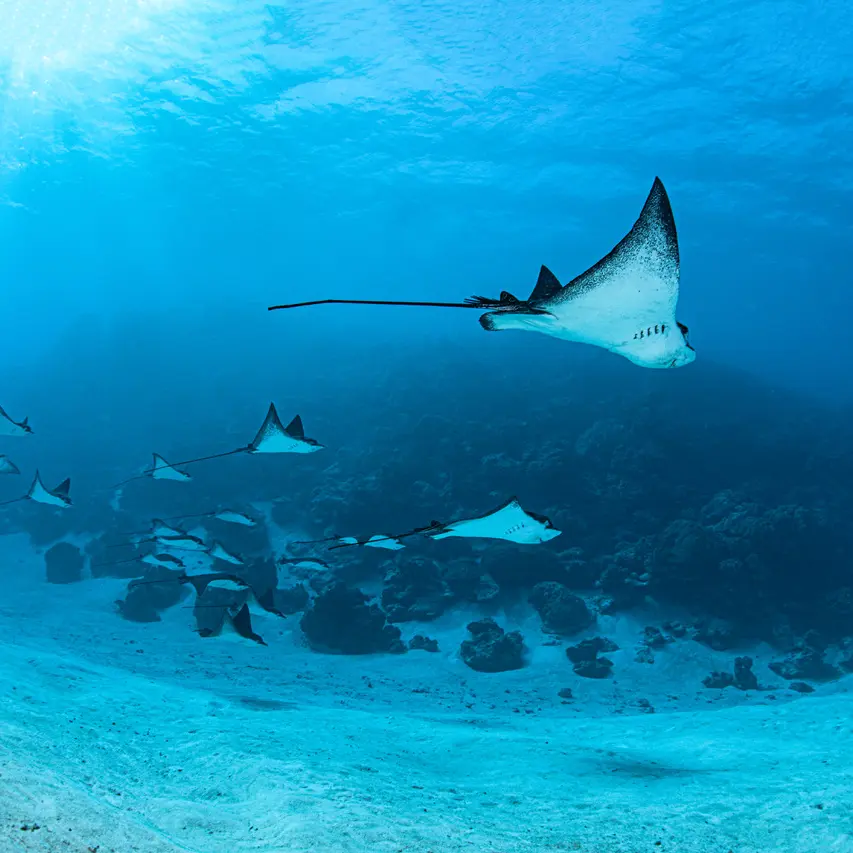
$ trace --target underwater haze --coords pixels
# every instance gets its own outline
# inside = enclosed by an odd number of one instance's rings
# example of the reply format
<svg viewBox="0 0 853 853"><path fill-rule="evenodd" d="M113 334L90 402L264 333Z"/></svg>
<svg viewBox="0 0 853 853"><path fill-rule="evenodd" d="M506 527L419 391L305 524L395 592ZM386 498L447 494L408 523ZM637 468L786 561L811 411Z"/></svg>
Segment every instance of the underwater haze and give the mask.
<svg viewBox="0 0 853 853"><path fill-rule="evenodd" d="M853 853L853 525L853 348L849 250L853 235L853 17L843 2L388 2L377 0L0 0L0 281L3 289L0 388L0 853L280 853L284 851L680 853ZM326 299L402 303L268 308Z"/></svg>

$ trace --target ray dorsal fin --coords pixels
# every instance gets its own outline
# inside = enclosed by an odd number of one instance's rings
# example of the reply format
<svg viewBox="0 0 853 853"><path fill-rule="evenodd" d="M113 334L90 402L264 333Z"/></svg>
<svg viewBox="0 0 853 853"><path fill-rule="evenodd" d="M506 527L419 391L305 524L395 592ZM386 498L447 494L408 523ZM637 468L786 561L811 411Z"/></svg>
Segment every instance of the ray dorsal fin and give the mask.
<svg viewBox="0 0 853 853"><path fill-rule="evenodd" d="M304 439L304 428L300 415L296 415L285 429L286 433L293 438Z"/></svg>
<svg viewBox="0 0 853 853"><path fill-rule="evenodd" d="M519 302L518 298L506 291L501 291L499 299L501 304L515 304Z"/></svg>
<svg viewBox="0 0 853 853"><path fill-rule="evenodd" d="M56 486L52 493L58 496L66 498L69 497L71 480L67 478L57 486Z"/></svg>
<svg viewBox="0 0 853 853"><path fill-rule="evenodd" d="M553 273L543 264L540 269L539 277L530 297L530 301L536 301L548 299L561 290L561 285L559 281Z"/></svg>

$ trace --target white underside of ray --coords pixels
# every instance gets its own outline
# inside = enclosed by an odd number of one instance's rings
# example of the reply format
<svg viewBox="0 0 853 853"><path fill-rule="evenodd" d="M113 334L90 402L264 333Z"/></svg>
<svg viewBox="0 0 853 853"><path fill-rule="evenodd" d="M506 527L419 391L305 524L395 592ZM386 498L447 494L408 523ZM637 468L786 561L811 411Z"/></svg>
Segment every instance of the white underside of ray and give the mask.
<svg viewBox="0 0 853 853"><path fill-rule="evenodd" d="M675 311L678 294L678 279L663 278L652 270L657 265L649 255L652 250L645 250L628 256L623 264L614 262L595 274L595 286L583 289L577 296L572 296L570 290L562 302L548 308L555 316L560 335L568 339L610 347L622 347L630 344L638 332L662 325L671 326L675 335L680 335L676 326Z"/></svg>
<svg viewBox="0 0 853 853"><path fill-rule="evenodd" d="M253 527L257 526L257 521L239 512L227 510L223 510L214 514L215 518L222 521L248 527Z"/></svg>
<svg viewBox="0 0 853 853"><path fill-rule="evenodd" d="M166 537L179 537L184 535L185 531L179 529L166 524L165 522L155 521L151 533L155 538Z"/></svg>
<svg viewBox="0 0 853 853"><path fill-rule="evenodd" d="M541 522L527 514L517 502L513 502L493 513L480 518L456 521L448 525L442 532L432 535L433 540L453 537L497 539L524 544L535 544L555 537L559 532L546 527Z"/></svg>
<svg viewBox="0 0 853 853"><path fill-rule="evenodd" d="M501 316L497 321L500 328L530 329L565 340L598 346L627 356L642 363L666 360L684 349L683 338L676 322L675 311L678 294L678 279L657 275L647 251L629 254L624 263L613 262L593 275L594 286L580 286L566 290L552 302L541 304L552 315L508 314Z"/></svg>
<svg viewBox="0 0 853 853"><path fill-rule="evenodd" d="M189 474L181 471L169 464L161 457L155 455L153 468L151 470L151 476L153 479L178 481L187 481L192 478Z"/></svg>
<svg viewBox="0 0 853 853"><path fill-rule="evenodd" d="M210 556L216 559L235 565L243 565L244 561L238 556L230 553L219 543L215 543L210 549L209 552Z"/></svg>
<svg viewBox="0 0 853 853"><path fill-rule="evenodd" d="M379 535L375 535L364 543L364 547L369 547L394 551L403 549L405 547L403 543L395 539Z"/></svg>
<svg viewBox="0 0 853 853"><path fill-rule="evenodd" d="M20 471L16 465L5 455L0 455L0 475L13 475L20 474Z"/></svg>
<svg viewBox="0 0 853 853"><path fill-rule="evenodd" d="M187 538L175 538L159 536L155 538L156 545L165 553L172 551L189 551L200 552L208 550L203 542Z"/></svg>
<svg viewBox="0 0 853 853"><path fill-rule="evenodd" d="M32 501L46 505L64 508L68 506L67 502L63 500L46 489L40 479L37 476L28 495Z"/></svg>
<svg viewBox="0 0 853 853"><path fill-rule="evenodd" d="M551 297L533 304L550 313L542 315L498 311L487 316L492 329L530 329L565 340L594 345L617 353L642 366L651 367L674 367L693 362L696 354L687 345L677 323L675 314L679 293L679 266L676 237L667 221L671 216L668 201L660 198L664 188L655 186L638 221L629 233L610 254Z"/></svg>
<svg viewBox="0 0 853 853"><path fill-rule="evenodd" d="M305 453L312 452L313 446L301 440L292 437L284 431L271 427L263 436L252 452L262 454Z"/></svg>
<svg viewBox="0 0 853 853"><path fill-rule="evenodd" d="M219 589L232 592L242 592L246 590L246 587L230 579L220 579L211 581L207 586L207 589Z"/></svg>

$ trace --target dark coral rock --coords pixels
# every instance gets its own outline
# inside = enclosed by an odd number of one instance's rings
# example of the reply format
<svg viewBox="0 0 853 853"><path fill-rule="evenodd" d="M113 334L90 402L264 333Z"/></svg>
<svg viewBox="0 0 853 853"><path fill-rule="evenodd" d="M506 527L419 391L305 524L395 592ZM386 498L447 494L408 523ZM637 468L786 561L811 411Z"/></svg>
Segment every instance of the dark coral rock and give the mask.
<svg viewBox="0 0 853 853"><path fill-rule="evenodd" d="M583 551L579 548L572 548L559 554L564 573L563 583L574 589L593 589L598 583L601 573L601 566L594 561L589 561L583 558Z"/></svg>
<svg viewBox="0 0 853 853"><path fill-rule="evenodd" d="M735 686L742 690L757 690L759 686L756 676L752 671L753 662L752 658L745 656L735 658L734 667L734 680Z"/></svg>
<svg viewBox="0 0 853 853"><path fill-rule="evenodd" d="M824 623L833 634L842 635L850 632L853 625L853 587L845 586L826 594L824 601Z"/></svg>
<svg viewBox="0 0 853 853"><path fill-rule="evenodd" d="M639 648L635 657L635 662L642 663L652 664L656 661L652 650L649 646L644 646Z"/></svg>
<svg viewBox="0 0 853 853"><path fill-rule="evenodd" d="M558 697L564 700L573 700L573 692L570 688L566 687L559 690L558 693Z"/></svg>
<svg viewBox="0 0 853 853"><path fill-rule="evenodd" d="M566 648L566 654L571 662L576 663L595 660L597 656L600 652L610 652L617 651L619 647L612 641L607 638L601 637L596 637L582 641L576 645Z"/></svg>
<svg viewBox="0 0 853 853"><path fill-rule="evenodd" d="M436 563L423 557L411 557L392 567L386 576L381 598L382 605L390 622L419 621L430 621L439 617L450 603L452 596L441 576Z"/></svg>
<svg viewBox="0 0 853 853"><path fill-rule="evenodd" d="M130 621L145 623L159 622L161 619L160 613L146 600L142 597L129 595L126 600L116 600L115 604L118 611L122 617Z"/></svg>
<svg viewBox="0 0 853 853"><path fill-rule="evenodd" d="M178 604L185 592L178 580L182 571L166 569L162 567L152 567L147 571L138 584L134 583L128 585L125 601L117 601L116 605L122 617L131 621L144 622L160 622L160 613L165 610Z"/></svg>
<svg viewBox="0 0 853 853"><path fill-rule="evenodd" d="M627 609L642 602L645 596L649 581L648 566L651 559L651 550L644 541L631 546L623 547L614 554L599 560L600 572L599 589L612 600L611 610Z"/></svg>
<svg viewBox="0 0 853 853"><path fill-rule="evenodd" d="M480 565L480 572L489 574L503 591L529 589L539 583L549 581L565 581L566 571L558 555L548 548L504 547L498 546L483 553Z"/></svg>
<svg viewBox="0 0 853 853"><path fill-rule="evenodd" d="M707 577L716 575L721 560L728 556L725 544L717 533L697 522L684 519L680 519L671 523L658 539L650 582L650 592L662 598L676 599L693 604L703 604L707 597Z"/></svg>
<svg viewBox="0 0 853 853"><path fill-rule="evenodd" d="M519 669L524 666L524 647L522 635L518 631L506 633L491 617L471 623L467 627L473 639L463 641L460 650L463 661L471 668L477 671L492 673Z"/></svg>
<svg viewBox="0 0 853 853"><path fill-rule="evenodd" d="M302 617L300 625L311 646L319 650L352 655L403 651L405 647L400 638L402 632L394 626L386 624L386 614L375 604L368 604L368 598L361 590L348 587L342 583L335 583L315 598L311 606Z"/></svg>
<svg viewBox="0 0 853 853"><path fill-rule="evenodd" d="M81 580L85 561L82 551L78 547L66 542L61 542L54 545L45 552L46 575L48 583L61 584L73 583Z"/></svg>
<svg viewBox="0 0 853 853"><path fill-rule="evenodd" d="M770 662L769 668L778 675L788 680L798 680L807 679L818 682L835 680L841 676L841 671L824 660L823 653L820 649L801 645L792 650L783 661Z"/></svg>
<svg viewBox="0 0 853 853"><path fill-rule="evenodd" d="M734 675L724 672L714 672L703 681L704 686L713 689L723 689L732 685L741 690L756 690L760 688L756 677L752 671L753 659L747 656L735 658L734 667Z"/></svg>
<svg viewBox="0 0 853 853"><path fill-rule="evenodd" d="M789 684L789 689L790 689L803 694L813 693L815 689L808 684L804 682L800 681L796 681Z"/></svg>
<svg viewBox="0 0 853 853"><path fill-rule="evenodd" d="M421 635L416 635L408 642L408 648L411 650L422 650L433 653L439 652L439 646L437 640Z"/></svg>
<svg viewBox="0 0 853 853"><path fill-rule="evenodd" d="M577 633L588 627L595 619L583 599L574 594L565 585L554 582L544 582L535 585L528 599L540 614L544 630L561 635L569 635Z"/></svg>
<svg viewBox="0 0 853 853"><path fill-rule="evenodd" d="M662 629L673 637L679 639L683 638L687 635L688 630L682 623L675 621L665 622Z"/></svg>
<svg viewBox="0 0 853 853"><path fill-rule="evenodd" d="M651 626L644 627L644 644L650 648L655 649L663 648L668 643L672 641L664 635L659 628Z"/></svg>
<svg viewBox="0 0 853 853"><path fill-rule="evenodd" d="M476 561L466 560L454 560L447 565L443 573L444 582L455 597L464 601L480 603L484 603L495 599L500 591L498 584L487 572L483 572L480 566Z"/></svg>
<svg viewBox="0 0 853 853"><path fill-rule="evenodd" d="M292 586L281 588L276 588L273 593L275 605L279 612L285 615L291 615L304 610L310 600L310 596L306 587L302 584L296 584Z"/></svg>
<svg viewBox="0 0 853 853"><path fill-rule="evenodd" d="M735 681L734 676L730 673L714 671L703 680L703 685L708 688L715 689L722 689L734 685Z"/></svg>
<svg viewBox="0 0 853 853"><path fill-rule="evenodd" d="M607 658L597 658L593 660L586 660L573 664L573 671L579 676L587 678L602 679L607 678L611 673L613 666L613 662Z"/></svg>
<svg viewBox="0 0 853 853"><path fill-rule="evenodd" d="M724 620L713 620L705 622L699 622L695 626L694 640L717 651L726 651L736 646L740 639L736 630L730 623Z"/></svg>

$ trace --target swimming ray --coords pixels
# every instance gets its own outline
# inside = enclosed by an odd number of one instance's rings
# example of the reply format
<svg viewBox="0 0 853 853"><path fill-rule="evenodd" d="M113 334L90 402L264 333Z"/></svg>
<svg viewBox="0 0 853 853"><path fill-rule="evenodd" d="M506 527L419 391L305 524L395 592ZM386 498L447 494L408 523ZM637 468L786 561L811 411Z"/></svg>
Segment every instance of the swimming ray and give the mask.
<svg viewBox="0 0 853 853"><path fill-rule="evenodd" d="M331 569L331 566L323 560L316 558L294 558L280 557L276 562L280 568L278 574L282 574L281 568L289 566L295 569L301 569L319 572L320 571L327 571Z"/></svg>
<svg viewBox="0 0 853 853"><path fill-rule="evenodd" d="M18 475L21 473L19 468L5 455L0 455L0 475Z"/></svg>
<svg viewBox="0 0 853 853"><path fill-rule="evenodd" d="M183 520L213 518L231 524L248 527L258 527L259 521L248 514L233 510L224 509L209 512L168 517L165 521L174 520Z"/></svg>
<svg viewBox="0 0 853 853"><path fill-rule="evenodd" d="M429 525L391 536L373 535L366 539L359 539L355 537L334 537L337 544L330 546L329 550L355 546L364 547L370 547L389 550L400 550L406 546L401 540L442 528L441 522L432 521Z"/></svg>
<svg viewBox="0 0 853 853"><path fill-rule="evenodd" d="M34 432L28 423L28 418L24 418L22 422L15 422L5 411L1 406L0 409L0 436L7 437L18 437L30 435Z"/></svg>
<svg viewBox="0 0 853 853"><path fill-rule="evenodd" d="M64 509L72 505L70 498L70 478L63 481L52 490L44 486L38 471L37 470L32 484L26 495L0 503L0 507L28 500L46 505Z"/></svg>
<svg viewBox="0 0 853 853"><path fill-rule="evenodd" d="M172 550L182 551L205 552L208 550L207 546L204 541L200 538L190 534L182 534L180 535L160 535L144 541L154 542L157 548L168 554Z"/></svg>
<svg viewBox="0 0 853 853"><path fill-rule="evenodd" d="M534 331L569 341L594 345L622 356L640 366L650 368L675 368L694 362L696 354L688 339L688 328L675 317L680 285L680 262L676 227L669 199L660 178L656 178L639 217L629 232L609 254L564 286L544 265L529 300L520 300L504 290L498 299L474 296L461 303L443 303L330 299L269 307L274 310L332 303L403 305L490 309L480 317L480 324L486 331L517 330Z"/></svg>
<svg viewBox="0 0 853 853"><path fill-rule="evenodd" d="M311 453L323 449L323 445L313 439L305 437L303 424L300 416L296 415L287 427L283 426L276 409L275 404L271 403L263 423L248 449L251 454Z"/></svg>
<svg viewBox="0 0 853 853"><path fill-rule="evenodd" d="M437 540L453 537L499 539L520 544L539 544L550 540L561 534L546 516L525 511L514 496L495 509L483 515L456 521L443 525L426 534L429 538Z"/></svg>
<svg viewBox="0 0 853 853"><path fill-rule="evenodd" d="M153 460L151 467L136 475L114 485L113 488L117 489L131 482L143 479L168 480L180 482L186 482L191 480L191 475L178 469L177 465L187 464L185 463L178 463L175 465L169 463L160 455L156 453L152 453Z"/></svg>
<svg viewBox="0 0 853 853"><path fill-rule="evenodd" d="M223 620L218 629L200 629L198 632L200 636L205 638L219 636L236 635L265 646L267 645L261 636L253 630L248 604L244 604L238 610L224 609Z"/></svg>
<svg viewBox="0 0 853 853"><path fill-rule="evenodd" d="M228 551L221 543L214 541L208 549L208 553L212 558L226 562L235 565L244 565L245 561L239 556Z"/></svg>
<svg viewBox="0 0 853 853"><path fill-rule="evenodd" d="M185 568L183 561L179 558L169 554L152 552L142 555L137 555L133 557L122 560L93 564L91 568L130 564L134 562L141 562L156 567L171 569L181 569Z"/></svg>
<svg viewBox="0 0 853 853"><path fill-rule="evenodd" d="M182 537L189 535L183 529L167 524L166 520L154 518L150 528L146 531L135 531L127 534L129 540L122 542L109 544L104 546L106 548L126 547L130 545L138 545L153 542L159 537L172 536Z"/></svg>

